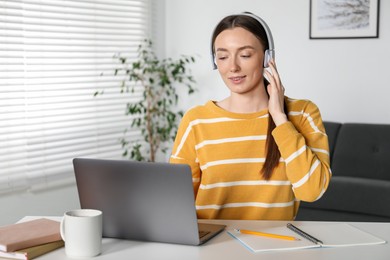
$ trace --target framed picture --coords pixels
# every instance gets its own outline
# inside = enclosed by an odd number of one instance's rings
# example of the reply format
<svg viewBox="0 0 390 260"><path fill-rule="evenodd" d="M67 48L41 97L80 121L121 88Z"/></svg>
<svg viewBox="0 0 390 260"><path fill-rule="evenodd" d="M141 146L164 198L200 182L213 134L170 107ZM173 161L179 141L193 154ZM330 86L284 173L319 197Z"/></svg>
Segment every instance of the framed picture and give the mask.
<svg viewBox="0 0 390 260"><path fill-rule="evenodd" d="M310 0L310 24L309 28L310 34L310 39L337 39L360 38L379 38L379 10L380 0Z"/></svg>

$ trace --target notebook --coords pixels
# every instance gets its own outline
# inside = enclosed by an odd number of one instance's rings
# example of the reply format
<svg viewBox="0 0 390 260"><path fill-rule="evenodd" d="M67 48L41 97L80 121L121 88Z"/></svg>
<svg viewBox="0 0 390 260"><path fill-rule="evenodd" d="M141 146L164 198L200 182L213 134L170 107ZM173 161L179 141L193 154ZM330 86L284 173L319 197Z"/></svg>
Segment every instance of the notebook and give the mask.
<svg viewBox="0 0 390 260"><path fill-rule="evenodd" d="M100 209L103 213L103 236L108 237L124 239L160 242L193 245L201 245L225 229L224 225L198 223L195 208L191 169L188 165L180 164L139 162L124 160L111 160L80 158L74 158L73 163L81 208Z"/></svg>
<svg viewBox="0 0 390 260"><path fill-rule="evenodd" d="M287 227L285 223L280 223L270 227L259 228L254 231L295 237L298 240L288 240L248 234L243 234L236 229L228 230L228 234L240 242L251 251L256 252L283 250L293 250L310 248L331 247L337 247L358 246L384 244L386 241L371 234L359 229L352 224L346 223L305 222L294 224L294 225L306 234L302 234ZM313 241L312 237L320 241L319 242Z"/></svg>

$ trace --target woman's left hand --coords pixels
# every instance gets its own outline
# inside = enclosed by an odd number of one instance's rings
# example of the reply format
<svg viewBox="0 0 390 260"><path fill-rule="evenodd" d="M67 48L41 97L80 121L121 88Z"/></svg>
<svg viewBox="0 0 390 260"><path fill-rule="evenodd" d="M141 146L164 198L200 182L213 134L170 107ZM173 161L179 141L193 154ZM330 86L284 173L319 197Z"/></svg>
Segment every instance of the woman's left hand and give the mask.
<svg viewBox="0 0 390 260"><path fill-rule="evenodd" d="M268 110L274 121L276 126L284 123L288 121L287 116L284 110L284 95L285 89L282 84L278 73L276 67L275 61L272 59L269 63L269 67L271 71L264 69L264 73L265 73L270 84L266 87L269 95Z"/></svg>

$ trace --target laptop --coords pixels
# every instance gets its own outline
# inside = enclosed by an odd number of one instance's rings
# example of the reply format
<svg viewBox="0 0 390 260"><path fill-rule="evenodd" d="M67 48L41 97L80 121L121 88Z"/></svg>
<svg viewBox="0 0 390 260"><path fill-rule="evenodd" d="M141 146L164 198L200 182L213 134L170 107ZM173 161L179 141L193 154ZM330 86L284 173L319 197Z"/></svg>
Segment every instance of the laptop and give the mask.
<svg viewBox="0 0 390 260"><path fill-rule="evenodd" d="M196 213L191 170L188 165L180 164L140 162L125 160L113 160L82 158L74 158L73 163L81 208L97 209L103 211L103 236L106 237L135 240L159 242L192 245L201 245L225 229L225 225L198 223Z"/></svg>

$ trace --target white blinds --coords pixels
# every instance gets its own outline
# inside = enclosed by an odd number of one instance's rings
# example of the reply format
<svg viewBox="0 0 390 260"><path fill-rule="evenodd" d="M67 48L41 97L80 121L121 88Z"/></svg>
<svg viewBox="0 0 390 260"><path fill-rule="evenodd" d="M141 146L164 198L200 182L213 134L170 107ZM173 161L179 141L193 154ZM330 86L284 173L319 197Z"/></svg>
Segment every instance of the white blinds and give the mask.
<svg viewBox="0 0 390 260"><path fill-rule="evenodd" d="M119 93L119 77L113 75L115 65L114 54L120 52L130 58L135 57L138 43L149 34L150 4L147 0L0 0L0 193L21 189L49 187L65 182L74 181L72 163L74 157L122 158L119 140L130 120L124 116L124 99L137 99L141 97L137 93L127 96ZM98 97L93 97L94 91L104 89L104 94ZM136 131L128 134L140 135Z"/></svg>

